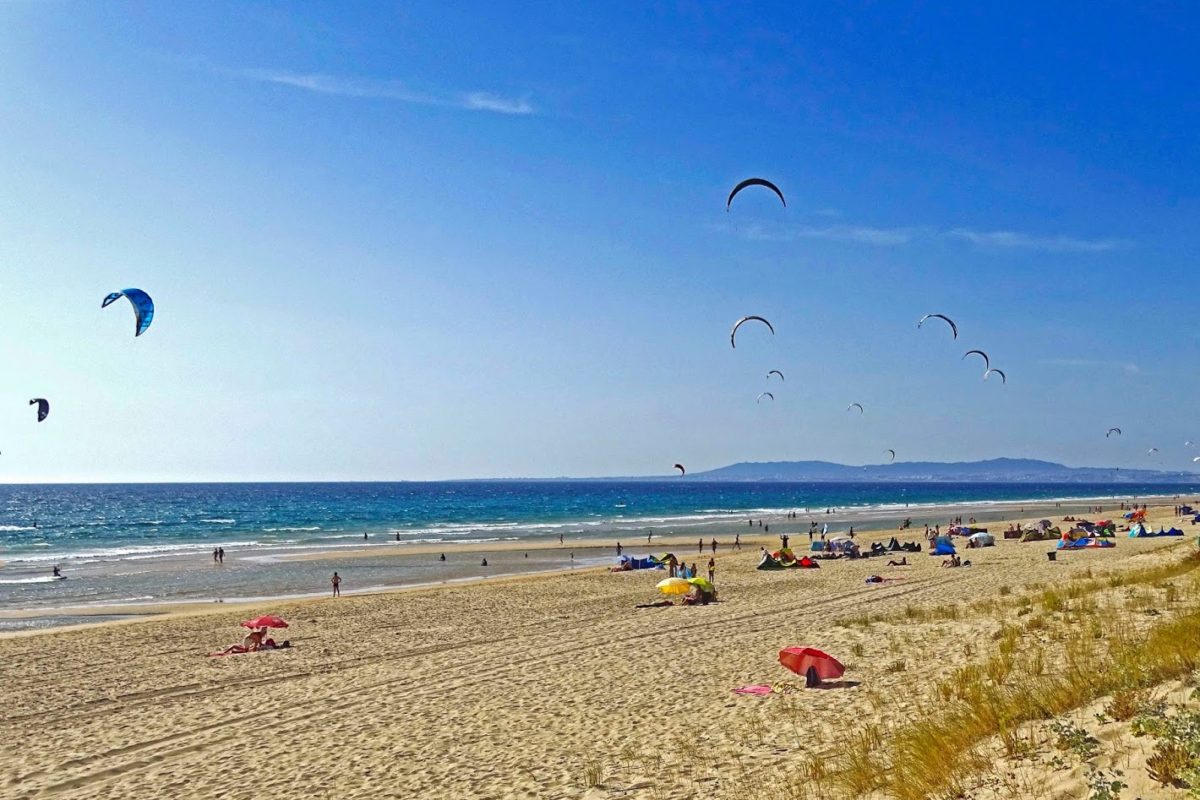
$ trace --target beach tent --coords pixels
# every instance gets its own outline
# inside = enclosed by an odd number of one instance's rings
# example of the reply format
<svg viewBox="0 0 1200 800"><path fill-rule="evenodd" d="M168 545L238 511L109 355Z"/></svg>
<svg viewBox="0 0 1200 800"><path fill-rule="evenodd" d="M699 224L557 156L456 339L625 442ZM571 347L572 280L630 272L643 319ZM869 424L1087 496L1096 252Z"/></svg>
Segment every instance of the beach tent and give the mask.
<svg viewBox="0 0 1200 800"><path fill-rule="evenodd" d="M949 536L943 534L937 538L929 555L938 556L952 555L956 554L956 550Z"/></svg>
<svg viewBox="0 0 1200 800"><path fill-rule="evenodd" d="M1034 529L1027 531L1022 535L1020 541L1025 542L1049 540L1056 539L1061 536L1061 530L1056 527L1052 527L1045 530Z"/></svg>
<svg viewBox="0 0 1200 800"><path fill-rule="evenodd" d="M756 568L759 570L781 570L786 568L783 564L770 553L764 550L760 561Z"/></svg>
<svg viewBox="0 0 1200 800"><path fill-rule="evenodd" d="M995 545L995 540L993 535L985 531L972 534L968 537L975 547L986 547Z"/></svg>
<svg viewBox="0 0 1200 800"><path fill-rule="evenodd" d="M1111 548L1116 546L1113 541L1097 538L1088 537L1071 540L1065 537L1058 541L1057 549Z"/></svg>

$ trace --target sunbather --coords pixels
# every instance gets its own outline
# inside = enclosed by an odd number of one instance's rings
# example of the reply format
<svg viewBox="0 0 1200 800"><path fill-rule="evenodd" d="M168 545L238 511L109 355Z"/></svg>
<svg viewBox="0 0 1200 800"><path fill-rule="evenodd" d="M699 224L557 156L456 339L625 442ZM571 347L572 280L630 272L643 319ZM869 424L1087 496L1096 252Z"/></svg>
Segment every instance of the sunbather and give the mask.
<svg viewBox="0 0 1200 800"><path fill-rule="evenodd" d="M896 566L907 566L908 564L906 556L899 561L891 560L886 564L891 567Z"/></svg>

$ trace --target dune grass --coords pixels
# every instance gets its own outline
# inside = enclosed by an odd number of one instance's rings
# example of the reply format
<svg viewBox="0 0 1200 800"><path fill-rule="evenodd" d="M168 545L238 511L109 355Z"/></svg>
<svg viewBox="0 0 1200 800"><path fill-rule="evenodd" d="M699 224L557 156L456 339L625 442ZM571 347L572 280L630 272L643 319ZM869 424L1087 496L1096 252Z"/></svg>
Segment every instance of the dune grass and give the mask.
<svg viewBox="0 0 1200 800"><path fill-rule="evenodd" d="M1019 731L1026 723L1049 719L1108 695L1115 695L1114 711L1123 716L1134 712L1148 689L1200 668L1200 606L1140 630L1120 613L1091 616L1084 625L1069 613L1090 593L1113 587L1109 577L1073 583L1071 591L1046 589L1040 599L1045 615L1037 619L1052 619L1057 631L1052 644L1022 640L1022 630L1005 624L996 634L996 652L982 663L963 666L938 688L939 706L921 715L918 721L889 732L882 747L867 748L868 741L859 739L850 745L862 751L849 755L830 779L848 798L876 789L899 800L952 797L964 792L971 777L989 766L992 760L979 746L996 736L1010 758L1028 748ZM1200 567L1200 552L1180 561L1126 574L1121 586L1150 583L1185 574ZM1083 606L1089 611L1095 608L1093 600Z"/></svg>

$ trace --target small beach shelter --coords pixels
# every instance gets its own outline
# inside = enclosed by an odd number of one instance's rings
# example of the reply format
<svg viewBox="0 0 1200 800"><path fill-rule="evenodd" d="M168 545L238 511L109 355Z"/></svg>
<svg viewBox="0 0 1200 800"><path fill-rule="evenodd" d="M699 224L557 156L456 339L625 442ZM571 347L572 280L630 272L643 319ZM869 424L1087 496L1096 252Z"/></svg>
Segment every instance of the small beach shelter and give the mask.
<svg viewBox="0 0 1200 800"><path fill-rule="evenodd" d="M975 547L981 547L994 546L995 542L995 539L993 535L987 532L977 532L968 537L971 542L973 542Z"/></svg>
<svg viewBox="0 0 1200 800"><path fill-rule="evenodd" d="M937 556L953 555L956 554L956 550L949 536L942 535L937 538L933 548L930 552L930 555Z"/></svg>

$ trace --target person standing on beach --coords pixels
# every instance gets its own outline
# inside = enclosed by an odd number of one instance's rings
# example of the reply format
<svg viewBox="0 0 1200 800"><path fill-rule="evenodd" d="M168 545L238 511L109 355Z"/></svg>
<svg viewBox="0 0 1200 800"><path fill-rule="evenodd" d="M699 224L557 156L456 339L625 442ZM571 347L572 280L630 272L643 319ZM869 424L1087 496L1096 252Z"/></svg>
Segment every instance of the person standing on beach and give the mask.
<svg viewBox="0 0 1200 800"><path fill-rule="evenodd" d="M708 570L708 580L711 584L714 580L715 568L715 559L711 557L710 558L707 566Z"/></svg>
<svg viewBox="0 0 1200 800"><path fill-rule="evenodd" d="M621 556L622 552L622 546L619 541L616 544L616 552L619 558Z"/></svg>
<svg viewBox="0 0 1200 800"><path fill-rule="evenodd" d="M222 546L218 550L218 560L219 564L223 564L225 552Z"/></svg>
<svg viewBox="0 0 1200 800"><path fill-rule="evenodd" d="M564 537L562 533L560 533L559 538L560 545L564 543Z"/></svg>
<svg viewBox="0 0 1200 800"><path fill-rule="evenodd" d="M218 548L214 548L212 555L213 557L213 563L218 563Z"/></svg>
<svg viewBox="0 0 1200 800"><path fill-rule="evenodd" d="M779 538L780 538L781 542L781 549L788 549L789 536L786 534L781 534Z"/></svg>
<svg viewBox="0 0 1200 800"><path fill-rule="evenodd" d="M702 538L699 540L698 547L698 552L702 554L703 552L704 542Z"/></svg>
<svg viewBox="0 0 1200 800"><path fill-rule="evenodd" d="M647 544L650 545L653 534L653 533L652 529L650 529L647 536Z"/></svg>
<svg viewBox="0 0 1200 800"><path fill-rule="evenodd" d="M671 554L668 559L668 563L669 577L673 578L677 576L677 568L678 562L675 556Z"/></svg>
<svg viewBox="0 0 1200 800"><path fill-rule="evenodd" d="M714 537L711 541L711 549L714 554L716 553L718 543L716 539Z"/></svg>
<svg viewBox="0 0 1200 800"><path fill-rule="evenodd" d="M740 534L735 534L734 549L740 551Z"/></svg>
<svg viewBox="0 0 1200 800"><path fill-rule="evenodd" d="M335 570L331 578L332 592L332 597L340 597L340 584L342 579Z"/></svg>

